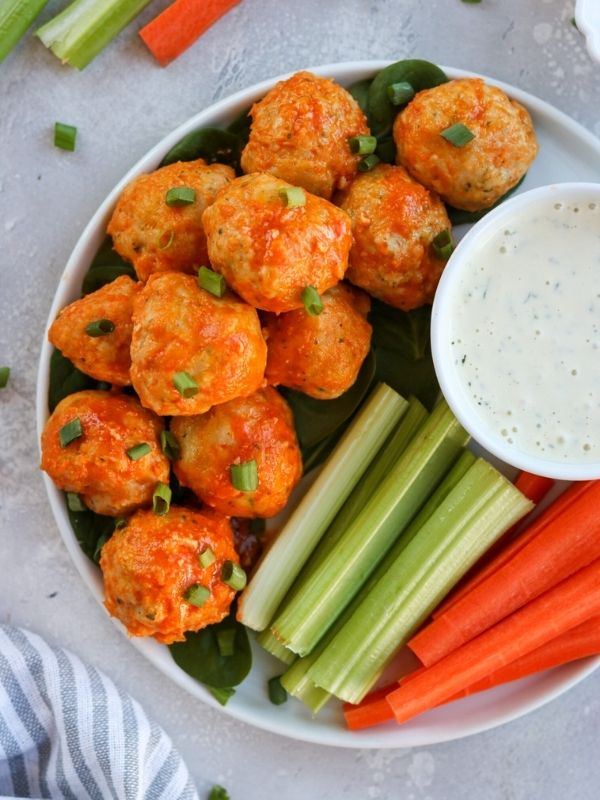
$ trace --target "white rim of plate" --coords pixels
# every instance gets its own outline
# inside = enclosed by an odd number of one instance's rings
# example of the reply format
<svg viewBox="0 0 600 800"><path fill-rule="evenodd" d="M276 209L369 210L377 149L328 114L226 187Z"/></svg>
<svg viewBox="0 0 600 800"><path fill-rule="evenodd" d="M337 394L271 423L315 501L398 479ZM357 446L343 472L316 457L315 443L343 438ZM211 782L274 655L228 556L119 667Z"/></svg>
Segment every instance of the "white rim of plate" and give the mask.
<svg viewBox="0 0 600 800"><path fill-rule="evenodd" d="M153 640L130 638L118 620L110 619L131 644L168 678L206 704L234 718L269 732L309 743L350 748L397 748L429 745L458 739L486 731L516 719L544 705L573 687L600 666L600 657L586 660L582 663L561 668L561 673L552 677L546 690L523 702L509 703L503 712L495 711L480 721L465 725L456 730L452 725L421 729L421 724L378 728L359 733L303 724L298 731L290 730L297 720L290 722L266 719L252 708L240 707L234 702L222 707L206 689L177 666L164 647ZM157 167L164 155L187 133L220 119L232 120L254 101L264 95L276 82L286 79L296 71L259 82L223 99L194 115L171 132L134 164L103 201L82 232L65 266L49 312L40 354L36 395L36 422L39 441L48 413L49 362L52 349L47 337L47 331L59 309L76 297L71 283L89 262L104 239L107 221L118 197L127 183L139 174ZM99 604L103 606L102 582L98 571L81 550L70 525L62 493L56 488L46 473L42 473L52 512L68 552L83 580ZM512 86L480 74L439 65L452 78L479 77L498 87L533 112L546 116L600 152L600 143L592 134L565 114L544 101ZM333 76L342 86L372 75L393 62L385 60L336 63L304 68L318 75Z"/></svg>

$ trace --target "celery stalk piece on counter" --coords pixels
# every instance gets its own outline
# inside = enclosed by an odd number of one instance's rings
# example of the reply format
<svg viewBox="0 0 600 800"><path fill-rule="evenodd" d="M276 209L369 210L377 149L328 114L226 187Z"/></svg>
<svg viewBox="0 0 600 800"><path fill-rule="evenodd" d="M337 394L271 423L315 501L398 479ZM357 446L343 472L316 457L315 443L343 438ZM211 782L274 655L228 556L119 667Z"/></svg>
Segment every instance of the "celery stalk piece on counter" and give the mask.
<svg viewBox="0 0 600 800"><path fill-rule="evenodd" d="M259 564L257 570L240 598L238 606L238 619L253 630L265 630L281 602L323 534L364 473L394 427L408 407L408 402L389 387L383 384L375 389L361 409L326 462L320 474L305 495Z"/></svg>
<svg viewBox="0 0 600 800"><path fill-rule="evenodd" d="M443 399L425 421L404 452L389 471L369 500L355 517L333 549L303 583L301 590L270 625L274 633L289 649L301 655L308 654L358 592L397 538L415 516L458 458L469 437L449 409Z"/></svg>
<svg viewBox="0 0 600 800"><path fill-rule="evenodd" d="M16 45L45 6L48 0L3 0L0 4L0 61L1 63Z"/></svg>
<svg viewBox="0 0 600 800"><path fill-rule="evenodd" d="M274 635L268 627L256 637L257 643L267 652L287 665L292 664L297 658L295 654L284 646Z"/></svg>
<svg viewBox="0 0 600 800"><path fill-rule="evenodd" d="M85 68L107 44L149 4L150 0L76 0L37 30L36 34L41 40L61 61L79 69Z"/></svg>
<svg viewBox="0 0 600 800"><path fill-rule="evenodd" d="M359 703L374 684L390 660L455 584L500 535L532 508L532 504L505 478L483 459L478 459L394 561L385 559L388 568L373 587L309 670L306 676L318 686L351 703Z"/></svg>

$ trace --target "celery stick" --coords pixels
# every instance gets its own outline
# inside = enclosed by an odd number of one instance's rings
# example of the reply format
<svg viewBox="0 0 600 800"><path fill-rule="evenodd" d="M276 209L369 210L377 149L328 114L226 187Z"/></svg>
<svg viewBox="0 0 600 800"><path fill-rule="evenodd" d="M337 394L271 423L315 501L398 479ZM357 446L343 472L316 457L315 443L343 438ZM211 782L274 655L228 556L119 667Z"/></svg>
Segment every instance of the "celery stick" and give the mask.
<svg viewBox="0 0 600 800"><path fill-rule="evenodd" d="M395 425L408 407L408 402L388 386L380 385L372 393L326 462L320 474L304 496L288 521L260 562L254 575L240 598L238 606L238 619L253 630L263 630L268 626L276 610L323 534L351 492L363 475Z"/></svg>
<svg viewBox="0 0 600 800"><path fill-rule="evenodd" d="M49 0L4 0L0 7L0 63L7 56L20 40L27 30Z"/></svg>
<svg viewBox="0 0 600 800"><path fill-rule="evenodd" d="M256 637L257 643L266 651L281 661L285 664L290 665L296 660L296 656L280 642L268 628L267 628Z"/></svg>
<svg viewBox="0 0 600 800"><path fill-rule="evenodd" d="M513 485L484 460L479 458L395 560L387 561L388 568L370 592L364 594L362 602L309 670L306 677L319 686L348 702L357 703L366 695L391 659L453 586L501 534L531 509L532 505Z"/></svg>
<svg viewBox="0 0 600 800"><path fill-rule="evenodd" d="M75 0L60 13L37 30L36 34L41 40L58 58L74 67L81 69L88 65L109 42L146 7L151 0Z"/></svg>
<svg viewBox="0 0 600 800"><path fill-rule="evenodd" d="M410 522L456 460L469 437L442 400L423 424L402 455L389 471L369 500L355 517L333 549L323 560L320 566L303 582L302 589L271 624L272 631L288 648L300 655L309 653L326 631L361 588L401 532Z"/></svg>
<svg viewBox="0 0 600 800"><path fill-rule="evenodd" d="M289 694L299 700L315 714L328 702L332 695L324 689L317 687L311 679L307 677L307 673L318 657L317 651L309 655L296 660L280 678L281 684Z"/></svg>

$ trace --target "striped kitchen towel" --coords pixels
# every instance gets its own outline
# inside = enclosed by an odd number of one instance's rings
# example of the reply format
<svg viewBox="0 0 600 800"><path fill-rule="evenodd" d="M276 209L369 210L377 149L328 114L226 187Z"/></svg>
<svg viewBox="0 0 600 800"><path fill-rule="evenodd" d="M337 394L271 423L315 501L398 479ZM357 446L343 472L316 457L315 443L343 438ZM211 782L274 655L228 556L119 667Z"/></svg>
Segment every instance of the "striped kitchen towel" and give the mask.
<svg viewBox="0 0 600 800"><path fill-rule="evenodd" d="M148 718L138 703L119 689L105 675L65 650L48 646L39 636L14 626L0 625L0 795L7 797L80 800L108 800L112 798L127 800L199 800L187 769L165 732Z"/></svg>

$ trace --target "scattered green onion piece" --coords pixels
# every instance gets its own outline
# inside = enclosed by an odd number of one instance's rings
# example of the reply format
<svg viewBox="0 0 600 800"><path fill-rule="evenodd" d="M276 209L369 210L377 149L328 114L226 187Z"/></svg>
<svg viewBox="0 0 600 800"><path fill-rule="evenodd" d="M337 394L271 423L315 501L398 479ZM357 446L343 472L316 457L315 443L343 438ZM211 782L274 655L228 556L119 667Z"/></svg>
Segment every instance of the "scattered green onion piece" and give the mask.
<svg viewBox="0 0 600 800"><path fill-rule="evenodd" d="M187 187L175 187L168 190L165 197L166 204L171 207L178 207L191 204L196 200L196 192L193 188Z"/></svg>
<svg viewBox="0 0 600 800"><path fill-rule="evenodd" d="M209 795L208 800L230 800L230 796L226 790L222 787L218 785L214 785ZM218 692L230 692L233 694L235 690L231 689L225 689L223 690L219 689ZM215 695L215 691L211 688L211 693L224 705L224 703Z"/></svg>
<svg viewBox="0 0 600 800"><path fill-rule="evenodd" d="M232 588L237 591L241 591L246 586L247 577L243 568L238 564L231 561L225 561L221 571L221 579Z"/></svg>
<svg viewBox="0 0 600 800"><path fill-rule="evenodd" d="M358 170L362 172L367 172L374 168L380 161L379 157L374 153L366 156L358 163Z"/></svg>
<svg viewBox="0 0 600 800"><path fill-rule="evenodd" d="M323 303L321 298L315 287L311 286L307 286L302 292L301 298L306 312L311 316L318 316L323 310Z"/></svg>
<svg viewBox="0 0 600 800"><path fill-rule="evenodd" d="M65 424L60 430L59 433L60 446L64 448L73 441L83 435L83 431L80 419L75 417L74 419Z"/></svg>
<svg viewBox="0 0 600 800"><path fill-rule="evenodd" d="M452 241L451 234L449 229L445 229L435 236L432 242L432 248L436 257L442 260L448 260L454 249Z"/></svg>
<svg viewBox="0 0 600 800"><path fill-rule="evenodd" d="M162 483L158 483L153 494L153 511L156 515L161 516L166 515L169 511L172 494L170 487L166 484Z"/></svg>
<svg viewBox="0 0 600 800"><path fill-rule="evenodd" d="M475 135L468 127L461 123L457 123L442 131L440 135L455 147L462 147L475 138Z"/></svg>
<svg viewBox="0 0 600 800"><path fill-rule="evenodd" d="M157 245L159 249L164 250L169 248L172 244L174 240L174 233L171 229L160 233L157 241Z"/></svg>
<svg viewBox="0 0 600 800"><path fill-rule="evenodd" d="M67 492L67 505L69 510L73 512L82 512L87 510L85 505L78 494L73 492Z"/></svg>
<svg viewBox="0 0 600 800"><path fill-rule="evenodd" d="M115 325L110 319L100 319L89 323L85 328L85 333L91 337L100 337L112 333L115 329Z"/></svg>
<svg viewBox="0 0 600 800"><path fill-rule="evenodd" d="M239 491L246 492L252 492L257 490L259 483L257 465L255 459L246 462L230 465L230 476L232 485Z"/></svg>
<svg viewBox="0 0 600 800"><path fill-rule="evenodd" d="M173 383L178 392L186 399L192 397L198 393L198 386L195 380L186 372L182 371L177 373L173 376Z"/></svg>
<svg viewBox="0 0 600 800"><path fill-rule="evenodd" d="M225 293L227 287L224 277L220 274L204 266L200 266L198 273L198 282L200 287L217 297L221 298Z"/></svg>
<svg viewBox="0 0 600 800"><path fill-rule="evenodd" d="M210 596L210 590L206 587L199 584L193 584L188 587L184 593L184 599L189 603L199 608L203 606Z"/></svg>
<svg viewBox="0 0 600 800"><path fill-rule="evenodd" d="M412 85L406 81L390 84L387 88L387 94L392 105L397 106L403 105L409 102L415 95L415 91Z"/></svg>
<svg viewBox="0 0 600 800"><path fill-rule="evenodd" d="M174 434L170 431L162 430L160 436L160 442L162 450L169 460L174 461L178 459L180 454L180 446Z"/></svg>
<svg viewBox="0 0 600 800"><path fill-rule="evenodd" d="M302 207L306 205L306 196L303 188L299 187L284 187L279 190L279 196L283 203L288 208Z"/></svg>
<svg viewBox="0 0 600 800"><path fill-rule="evenodd" d="M151 452L151 446L147 443L140 443L126 450L128 458L133 461L136 461Z"/></svg>
<svg viewBox="0 0 600 800"><path fill-rule="evenodd" d="M77 128L73 126L58 122L56 122L54 129L54 144L57 148L69 151L75 151Z"/></svg>
<svg viewBox="0 0 600 800"><path fill-rule="evenodd" d="M463 3L468 4L478 4L482 1L480 0L462 0Z"/></svg>
<svg viewBox="0 0 600 800"><path fill-rule="evenodd" d="M117 517L115 520L115 530L119 530L124 528L128 526L129 522L128 518L124 517Z"/></svg>
<svg viewBox="0 0 600 800"><path fill-rule="evenodd" d="M0 369L0 388L5 388L8 383L10 375L10 367L6 366L2 366Z"/></svg>
<svg viewBox="0 0 600 800"><path fill-rule="evenodd" d="M200 563L203 568L206 568L213 564L216 560L216 555L210 547L207 547L200 553L199 560Z"/></svg>
<svg viewBox="0 0 600 800"><path fill-rule="evenodd" d="M236 628L225 628L217 631L217 643L220 655L224 657L232 656L235 650L234 643L235 645Z"/></svg>
<svg viewBox="0 0 600 800"><path fill-rule="evenodd" d="M374 153L377 147L377 138L374 136L356 136L349 139L348 142L352 154L367 155Z"/></svg>
<svg viewBox="0 0 600 800"><path fill-rule="evenodd" d="M223 706L225 706L230 698L235 694L235 688L221 688L206 686L207 689L214 698ZM229 800L229 796L225 791L225 794L215 794L211 793L209 796L209 800ZM215 788L221 788L220 786Z"/></svg>
<svg viewBox="0 0 600 800"><path fill-rule="evenodd" d="M268 693L270 702L275 705L281 705L287 701L287 693L280 681L280 676L275 676L268 681Z"/></svg>

